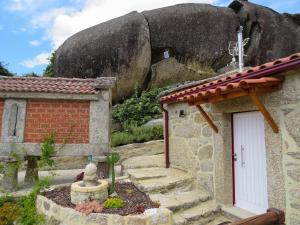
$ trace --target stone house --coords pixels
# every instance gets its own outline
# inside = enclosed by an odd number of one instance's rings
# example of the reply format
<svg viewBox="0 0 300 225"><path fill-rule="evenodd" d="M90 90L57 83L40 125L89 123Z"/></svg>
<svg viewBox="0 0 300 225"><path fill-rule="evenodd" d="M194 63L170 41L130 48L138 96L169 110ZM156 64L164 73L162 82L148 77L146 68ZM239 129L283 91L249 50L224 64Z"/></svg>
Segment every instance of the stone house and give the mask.
<svg viewBox="0 0 300 225"><path fill-rule="evenodd" d="M273 61L244 71L240 73L228 73L212 78L179 86L162 94L159 98L164 115L165 147L166 167L175 167L190 172L194 177L194 185L208 191L215 200L223 206L223 210L241 209L256 214L264 213L269 208L274 207L286 212L286 224L291 225L300 224L300 52L291 56Z"/></svg>
<svg viewBox="0 0 300 225"><path fill-rule="evenodd" d="M60 156L82 156L87 155L102 156L109 151L110 145L111 88L115 86L115 78L79 79L55 78L21 77L0 77L0 160L8 163L12 161L10 154L13 150L25 156L36 156L40 155L40 144L48 134L53 134L55 139L56 145L59 149L63 144L63 150L57 153Z"/></svg>

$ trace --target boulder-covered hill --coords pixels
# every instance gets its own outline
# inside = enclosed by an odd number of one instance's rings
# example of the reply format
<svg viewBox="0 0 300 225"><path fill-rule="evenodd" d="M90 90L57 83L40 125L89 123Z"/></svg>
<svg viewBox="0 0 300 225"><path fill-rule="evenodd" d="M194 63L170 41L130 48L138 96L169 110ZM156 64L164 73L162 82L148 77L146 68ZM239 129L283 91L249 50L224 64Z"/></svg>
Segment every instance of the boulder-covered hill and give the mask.
<svg viewBox="0 0 300 225"><path fill-rule="evenodd" d="M142 12L134 12L89 28L77 33L66 40L57 50L54 63L54 76L92 78L104 76L112 76L117 77L117 88L113 94L114 102L132 94L137 86L145 88L153 84L152 65L163 62L163 56L166 49L178 62L196 62L217 70L225 66L231 61L231 57L228 53L228 42L236 40L236 31L241 24L244 28L244 37L250 37L250 42L246 48L246 66L252 66L300 51L300 25L293 15L281 14L271 9L242 0L235 0L227 7L218 7L206 4L183 4ZM155 79L171 83L181 82L185 80L195 80L207 77L208 75L189 71L189 69L183 69L182 76L155 72ZM173 68L182 67L172 65ZM171 63L166 62L165 67Z"/></svg>

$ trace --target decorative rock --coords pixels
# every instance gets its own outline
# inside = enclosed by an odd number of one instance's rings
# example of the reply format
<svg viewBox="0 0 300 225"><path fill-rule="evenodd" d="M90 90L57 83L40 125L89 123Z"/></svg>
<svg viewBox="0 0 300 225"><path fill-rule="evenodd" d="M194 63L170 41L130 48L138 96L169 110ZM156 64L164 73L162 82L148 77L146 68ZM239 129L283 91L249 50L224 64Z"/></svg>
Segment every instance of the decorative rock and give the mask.
<svg viewBox="0 0 300 225"><path fill-rule="evenodd" d="M91 186L96 186L98 183L97 170L97 166L93 163L89 163L86 167L84 173L84 177L83 179L84 183L83 181L84 186L90 187Z"/></svg>

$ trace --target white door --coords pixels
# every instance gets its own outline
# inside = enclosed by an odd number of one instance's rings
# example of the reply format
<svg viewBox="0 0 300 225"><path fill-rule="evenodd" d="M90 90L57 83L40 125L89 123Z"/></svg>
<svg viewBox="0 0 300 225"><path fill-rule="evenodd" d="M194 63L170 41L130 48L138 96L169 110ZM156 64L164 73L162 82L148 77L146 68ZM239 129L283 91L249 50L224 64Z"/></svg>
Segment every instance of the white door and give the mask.
<svg viewBox="0 0 300 225"><path fill-rule="evenodd" d="M237 113L233 115L234 154L235 190L235 206L257 214L261 213L265 213L268 207L267 183L266 160L265 135L264 130L264 120L261 112L253 112Z"/></svg>

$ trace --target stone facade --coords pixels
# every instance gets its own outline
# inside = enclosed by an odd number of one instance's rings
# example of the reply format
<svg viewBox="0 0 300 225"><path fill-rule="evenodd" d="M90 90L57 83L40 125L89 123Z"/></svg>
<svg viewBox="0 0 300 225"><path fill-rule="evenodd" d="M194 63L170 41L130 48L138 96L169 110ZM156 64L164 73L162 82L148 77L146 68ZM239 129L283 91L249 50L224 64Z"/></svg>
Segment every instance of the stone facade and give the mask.
<svg viewBox="0 0 300 225"><path fill-rule="evenodd" d="M174 223L173 216L171 211L165 208L154 209L154 211L150 210L146 210L144 214L136 215L120 216L115 214L111 214L93 213L89 215L85 215L70 208L66 208L58 205L52 201L43 196L39 195L37 198L37 204L36 202L38 212L46 217L46 219L49 225L97 225L160 225L173 225Z"/></svg>
<svg viewBox="0 0 300 225"><path fill-rule="evenodd" d="M168 105L167 108L170 117L169 124L170 156L171 166L179 167L192 173L195 178L195 185L210 192L218 202L225 204L232 204L232 160L231 127L231 113L258 110L248 97L243 97L234 100L230 100L215 104L209 104L205 105L205 110L211 117L219 129L219 133L215 133L208 125L206 121L197 110L196 108L185 103L177 103ZM300 217L300 118L300 71L287 74L280 90L270 93L258 95L261 101L262 101L279 127L279 133L275 134L265 120L265 136L267 161L268 191L268 197L269 207L274 207L286 211L286 225L299 225Z"/></svg>

